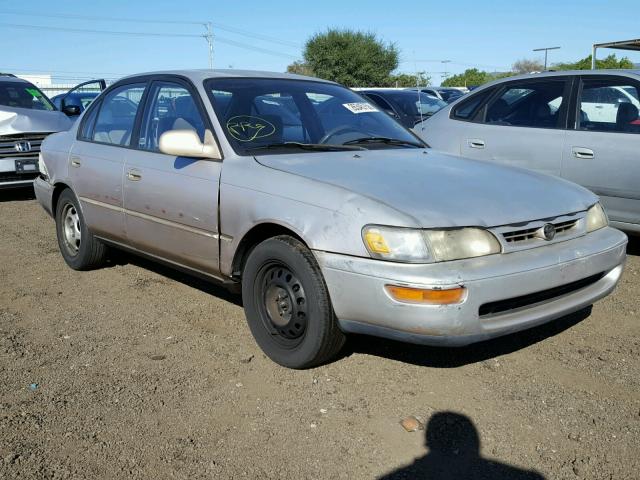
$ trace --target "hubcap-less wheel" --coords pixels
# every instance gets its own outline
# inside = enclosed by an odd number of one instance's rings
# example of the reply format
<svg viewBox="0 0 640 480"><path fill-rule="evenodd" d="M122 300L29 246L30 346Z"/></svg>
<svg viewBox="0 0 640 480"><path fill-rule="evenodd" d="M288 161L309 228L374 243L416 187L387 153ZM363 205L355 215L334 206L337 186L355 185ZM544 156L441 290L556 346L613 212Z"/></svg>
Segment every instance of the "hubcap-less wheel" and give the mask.
<svg viewBox="0 0 640 480"><path fill-rule="evenodd" d="M266 266L262 269L258 298L261 311L261 316L266 328L279 342L288 346L294 346L301 340L305 333L307 325L307 299L301 282L291 270L285 266L280 264Z"/></svg>
<svg viewBox="0 0 640 480"><path fill-rule="evenodd" d="M81 233L80 218L75 206L71 204L67 204L64 208L62 216L63 220L63 234L65 247L71 255L76 255L80 249L81 239Z"/></svg>

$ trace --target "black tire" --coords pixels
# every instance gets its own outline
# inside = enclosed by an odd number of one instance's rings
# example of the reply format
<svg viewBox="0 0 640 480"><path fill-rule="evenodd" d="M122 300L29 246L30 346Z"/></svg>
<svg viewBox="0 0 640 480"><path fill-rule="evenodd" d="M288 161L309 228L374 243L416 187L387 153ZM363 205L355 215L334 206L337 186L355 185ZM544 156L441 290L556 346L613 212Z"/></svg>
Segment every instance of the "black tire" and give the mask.
<svg viewBox="0 0 640 480"><path fill-rule="evenodd" d="M293 237L282 235L265 240L251 251L244 267L242 279L242 297L248 324L256 341L263 351L275 362L288 368L301 369L313 367L326 362L335 357L345 343L345 335L339 328L322 273L311 251L302 243Z"/></svg>
<svg viewBox="0 0 640 480"><path fill-rule="evenodd" d="M66 189L61 194L58 200L55 213L57 238L60 251L66 263L74 270L88 270L97 268L105 263L107 251L107 247L90 233L87 227L77 199L70 189Z"/></svg>

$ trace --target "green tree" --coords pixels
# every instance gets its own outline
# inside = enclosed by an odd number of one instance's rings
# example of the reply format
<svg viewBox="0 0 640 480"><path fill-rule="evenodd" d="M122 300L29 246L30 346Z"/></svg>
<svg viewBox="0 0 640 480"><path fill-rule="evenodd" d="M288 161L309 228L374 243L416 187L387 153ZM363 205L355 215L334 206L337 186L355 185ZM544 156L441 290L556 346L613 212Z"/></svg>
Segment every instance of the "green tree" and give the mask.
<svg viewBox="0 0 640 480"><path fill-rule="evenodd" d="M287 66L287 72L297 74L309 76L314 76L313 71L309 65L302 61L298 60Z"/></svg>
<svg viewBox="0 0 640 480"><path fill-rule="evenodd" d="M596 59L596 69L626 69L633 68L633 64L627 57L617 58L615 54L611 54L603 59ZM555 70L586 70L591 69L592 60L592 56L591 55L572 63L555 63L552 68Z"/></svg>
<svg viewBox="0 0 640 480"><path fill-rule="evenodd" d="M396 87L407 87L426 86L430 84L431 77L426 74L426 72L417 72L417 74L409 74L405 73L391 74L383 86Z"/></svg>
<svg viewBox="0 0 640 480"><path fill-rule="evenodd" d="M462 74L453 75L442 82L442 86L451 87L461 87L476 86L484 84L492 79L491 75L486 72L474 68L465 70Z"/></svg>
<svg viewBox="0 0 640 480"><path fill-rule="evenodd" d="M375 34L350 30L330 29L323 33L316 34L306 42L304 53L304 62L316 76L354 87L368 87L388 84L391 72L397 68L399 53L394 44L386 44L377 38Z"/></svg>

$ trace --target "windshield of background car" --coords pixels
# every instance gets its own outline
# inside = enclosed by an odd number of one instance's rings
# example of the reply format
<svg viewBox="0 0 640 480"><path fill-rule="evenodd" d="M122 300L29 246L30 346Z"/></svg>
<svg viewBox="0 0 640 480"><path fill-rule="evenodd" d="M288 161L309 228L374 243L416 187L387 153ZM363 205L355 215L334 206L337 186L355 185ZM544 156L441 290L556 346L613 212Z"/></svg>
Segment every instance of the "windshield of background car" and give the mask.
<svg viewBox="0 0 640 480"><path fill-rule="evenodd" d="M0 106L6 106L14 108L20 108L36 110L43 110L48 111L55 110L54 105L49 100L38 88L31 84L20 82L12 82L0 81Z"/></svg>
<svg viewBox="0 0 640 480"><path fill-rule="evenodd" d="M430 116L448 104L436 97L417 91L399 91L397 92L391 92L387 94L401 110L406 115L418 118L422 115L425 116Z"/></svg>
<svg viewBox="0 0 640 480"><path fill-rule="evenodd" d="M217 117L228 140L236 152L241 155L249 155L260 149L263 154L271 146L281 145L290 147L300 144L311 146L346 146L355 142L363 148L402 148L422 146L420 140L379 109L356 93L344 87L329 83L299 80L252 78L221 78L207 80L205 86L209 94ZM393 139L399 142L372 142L374 138ZM367 138L370 142L357 142ZM271 153L281 153L276 149Z"/></svg>

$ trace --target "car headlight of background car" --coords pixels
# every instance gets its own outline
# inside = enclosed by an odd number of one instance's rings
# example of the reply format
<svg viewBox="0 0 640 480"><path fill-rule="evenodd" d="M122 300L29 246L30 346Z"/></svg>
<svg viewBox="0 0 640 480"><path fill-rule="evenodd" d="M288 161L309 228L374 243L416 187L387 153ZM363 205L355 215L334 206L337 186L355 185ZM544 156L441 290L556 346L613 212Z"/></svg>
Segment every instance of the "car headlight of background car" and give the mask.
<svg viewBox="0 0 640 480"><path fill-rule="evenodd" d="M592 232L607 226L608 224L608 219L606 214L600 203L596 203L587 211L586 220L586 226L587 232Z"/></svg>
<svg viewBox="0 0 640 480"><path fill-rule="evenodd" d="M422 230L403 228L370 225L363 228L362 234L365 245L370 254L374 258L398 262L415 263L432 263L476 257L500 253L501 247L497 239L488 231L478 228L467 228L444 230Z"/></svg>

